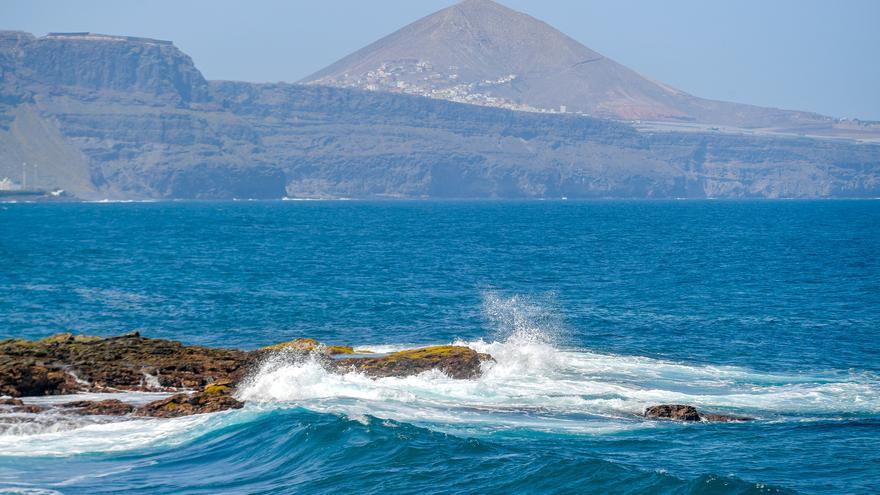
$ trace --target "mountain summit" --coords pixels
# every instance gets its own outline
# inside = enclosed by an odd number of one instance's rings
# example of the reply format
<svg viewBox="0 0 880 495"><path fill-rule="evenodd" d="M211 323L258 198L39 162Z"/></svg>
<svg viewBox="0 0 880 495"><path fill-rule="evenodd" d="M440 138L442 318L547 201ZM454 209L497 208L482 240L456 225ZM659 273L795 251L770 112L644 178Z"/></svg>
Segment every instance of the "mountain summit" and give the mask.
<svg viewBox="0 0 880 495"><path fill-rule="evenodd" d="M462 102L522 110L572 112L617 119L707 123L741 127L798 129L807 126L830 126L833 119L815 114L774 109L702 99L650 79L592 50L540 20L488 0L466 0L421 19L375 42L303 80L307 83L413 94Z"/></svg>

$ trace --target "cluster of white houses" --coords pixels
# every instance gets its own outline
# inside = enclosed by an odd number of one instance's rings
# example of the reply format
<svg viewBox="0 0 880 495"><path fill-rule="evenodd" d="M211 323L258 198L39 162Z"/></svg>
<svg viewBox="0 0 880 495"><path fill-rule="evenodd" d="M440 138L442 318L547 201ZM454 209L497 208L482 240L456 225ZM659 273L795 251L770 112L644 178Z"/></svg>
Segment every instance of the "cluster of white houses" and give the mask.
<svg viewBox="0 0 880 495"><path fill-rule="evenodd" d="M427 61L414 59L404 59L384 63L377 68L360 75L345 74L339 77L326 77L311 82L311 84L408 94L463 103L521 111L541 113L567 113L564 105L557 109L538 108L527 104L515 102L503 97L492 95L492 89L515 83L518 76L514 74L507 74L497 78L470 82L462 81L456 66L449 66L445 72L436 70L433 64Z"/></svg>

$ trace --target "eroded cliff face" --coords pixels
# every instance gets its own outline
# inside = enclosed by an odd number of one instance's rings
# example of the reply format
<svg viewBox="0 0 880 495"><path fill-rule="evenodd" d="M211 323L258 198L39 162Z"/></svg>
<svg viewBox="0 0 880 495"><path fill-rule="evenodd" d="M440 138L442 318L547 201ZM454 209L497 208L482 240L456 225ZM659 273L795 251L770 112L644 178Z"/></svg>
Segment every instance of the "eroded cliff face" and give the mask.
<svg viewBox="0 0 880 495"><path fill-rule="evenodd" d="M6 32L0 35L0 54L28 84L43 85L50 88L64 88L68 91L84 95L91 91L122 92L128 95L139 93L151 98L159 98L166 102L194 102L207 101L209 96L207 83L190 58L168 41L84 33L54 33L38 39L27 33Z"/></svg>
<svg viewBox="0 0 880 495"><path fill-rule="evenodd" d="M166 41L82 33L54 34L39 39L25 33L0 34L0 60L4 73L2 95L5 129L0 128L0 176L19 178L21 163L38 164L40 175L31 174L31 187L67 189L82 198L277 198L284 195L285 178L281 169L265 164L252 152L259 139L249 125L214 105L209 86L188 56ZM33 125L24 130L22 115L38 115L46 132L36 132ZM69 170L77 169L77 177L72 178Z"/></svg>
<svg viewBox="0 0 880 495"><path fill-rule="evenodd" d="M880 146L843 141L704 133L643 133L621 123L585 117L507 111L411 96L307 85L206 82L189 58L168 42L87 34L59 35L37 38L26 33L0 32L0 177L19 178L22 163L39 164L40 188L62 187L85 199L194 198L208 199L304 197L539 198L863 197L880 195Z"/></svg>

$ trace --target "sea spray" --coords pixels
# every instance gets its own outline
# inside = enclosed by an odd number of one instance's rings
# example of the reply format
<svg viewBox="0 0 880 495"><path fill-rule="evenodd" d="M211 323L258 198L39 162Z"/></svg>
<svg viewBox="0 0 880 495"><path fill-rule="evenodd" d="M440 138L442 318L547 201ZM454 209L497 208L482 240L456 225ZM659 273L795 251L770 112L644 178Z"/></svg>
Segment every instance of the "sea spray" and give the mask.
<svg viewBox="0 0 880 495"><path fill-rule="evenodd" d="M554 292L548 292L537 295L514 294L506 297L494 290L487 290L482 292L482 314L488 328L492 330L492 338L497 341L507 341L513 338L522 343L561 344L567 336L567 330Z"/></svg>

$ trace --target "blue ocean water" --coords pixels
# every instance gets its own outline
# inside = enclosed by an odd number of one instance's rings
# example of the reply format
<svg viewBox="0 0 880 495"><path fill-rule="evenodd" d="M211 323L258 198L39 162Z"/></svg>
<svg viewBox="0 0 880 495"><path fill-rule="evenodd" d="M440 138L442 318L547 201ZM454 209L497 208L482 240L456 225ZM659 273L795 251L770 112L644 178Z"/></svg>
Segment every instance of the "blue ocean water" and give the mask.
<svg viewBox="0 0 880 495"><path fill-rule="evenodd" d="M267 362L240 392L249 403L243 410L177 419L106 422L93 418L67 418L0 429L0 493L622 493L877 493L880 483L880 201L782 202L706 202L297 202L0 204L0 337L40 337L63 331L107 336L137 329L144 335L198 344L249 349L302 336L382 351L423 344L460 342L490 353L498 360L478 381L455 381L438 374L383 380L327 373L316 363ZM647 421L636 416L648 405L671 402L694 404L705 410L750 415L756 422L728 424L682 424Z"/></svg>

